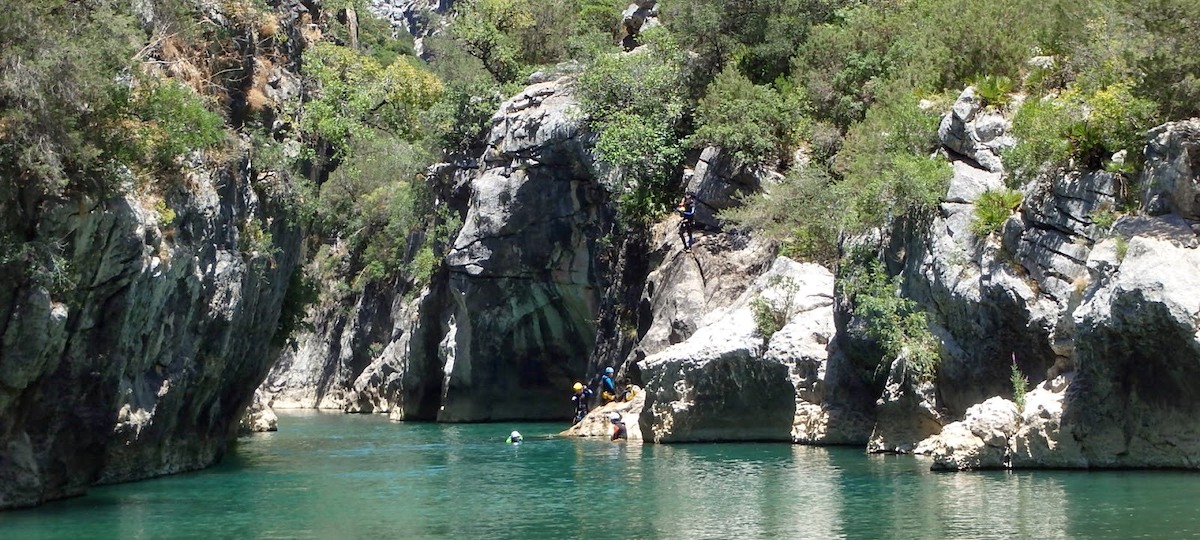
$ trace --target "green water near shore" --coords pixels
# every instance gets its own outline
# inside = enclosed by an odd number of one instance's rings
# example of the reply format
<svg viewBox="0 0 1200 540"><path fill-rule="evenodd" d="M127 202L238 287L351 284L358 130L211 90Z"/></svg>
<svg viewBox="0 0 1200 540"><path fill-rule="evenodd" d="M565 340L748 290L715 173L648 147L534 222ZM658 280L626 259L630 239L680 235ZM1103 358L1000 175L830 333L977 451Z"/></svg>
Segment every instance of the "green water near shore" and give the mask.
<svg viewBox="0 0 1200 540"><path fill-rule="evenodd" d="M245 438L221 465L201 472L136 483L95 488L85 497L52 503L35 509L0 513L0 539L87 538L990 538L1200 538L1200 475L1186 472L1111 471L1105 472L1039 471L1035 472L931 473L924 458L869 455L852 448L818 448L779 444L640 445L549 437L563 426L552 424L397 424L379 416L294 413L281 416L279 432ZM501 442L511 429L521 429L528 441L517 447Z"/></svg>

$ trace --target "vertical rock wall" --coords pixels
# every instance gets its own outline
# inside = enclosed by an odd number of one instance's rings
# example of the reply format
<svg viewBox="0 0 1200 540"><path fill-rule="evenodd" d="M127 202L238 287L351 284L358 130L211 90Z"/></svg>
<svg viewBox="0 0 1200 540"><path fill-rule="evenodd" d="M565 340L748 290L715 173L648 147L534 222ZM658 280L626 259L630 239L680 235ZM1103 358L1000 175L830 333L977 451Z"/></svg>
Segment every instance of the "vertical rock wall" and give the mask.
<svg viewBox="0 0 1200 540"><path fill-rule="evenodd" d="M54 208L37 225L38 237L60 239L77 281L70 290L49 290L30 280L16 284L10 301L0 307L4 316L0 351L0 508L29 505L81 493L94 483L119 482L201 468L217 460L238 428L238 419L270 365L269 345L298 252L299 233L254 193L251 170L244 168L195 172L172 198L177 218L165 224L145 202L129 196L101 201L77 200ZM246 226L253 221L273 237L271 252L247 251Z"/></svg>

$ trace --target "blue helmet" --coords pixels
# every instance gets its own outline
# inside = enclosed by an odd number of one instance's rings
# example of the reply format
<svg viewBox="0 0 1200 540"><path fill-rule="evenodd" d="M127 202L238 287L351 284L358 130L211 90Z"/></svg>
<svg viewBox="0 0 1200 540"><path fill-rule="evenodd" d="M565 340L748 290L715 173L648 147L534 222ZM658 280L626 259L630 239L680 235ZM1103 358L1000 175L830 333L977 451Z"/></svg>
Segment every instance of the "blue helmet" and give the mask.
<svg viewBox="0 0 1200 540"><path fill-rule="evenodd" d="M605 370L605 374L607 375L611 375L615 372L614 371L612 367L606 367Z"/></svg>

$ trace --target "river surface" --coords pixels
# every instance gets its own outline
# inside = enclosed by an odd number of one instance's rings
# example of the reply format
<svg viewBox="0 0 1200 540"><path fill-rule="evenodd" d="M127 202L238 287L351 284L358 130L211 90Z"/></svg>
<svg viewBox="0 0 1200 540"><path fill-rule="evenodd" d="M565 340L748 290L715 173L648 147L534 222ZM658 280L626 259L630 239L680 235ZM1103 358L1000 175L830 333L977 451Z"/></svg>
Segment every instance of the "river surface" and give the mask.
<svg viewBox="0 0 1200 540"><path fill-rule="evenodd" d="M1134 538L1200 538L1200 476L1194 473L1130 471L1096 472L1040 471L1034 472L932 473L925 458L865 455L860 449L807 447L784 444L643 445L550 437L563 426L555 424L446 424L392 423L380 416L285 412L280 418L280 432L244 437L221 465L204 471L143 482L94 488L84 497L52 503L33 509L0 513L0 539L87 538L618 538ZM505 445L502 440L514 428L528 437L523 445Z"/></svg>

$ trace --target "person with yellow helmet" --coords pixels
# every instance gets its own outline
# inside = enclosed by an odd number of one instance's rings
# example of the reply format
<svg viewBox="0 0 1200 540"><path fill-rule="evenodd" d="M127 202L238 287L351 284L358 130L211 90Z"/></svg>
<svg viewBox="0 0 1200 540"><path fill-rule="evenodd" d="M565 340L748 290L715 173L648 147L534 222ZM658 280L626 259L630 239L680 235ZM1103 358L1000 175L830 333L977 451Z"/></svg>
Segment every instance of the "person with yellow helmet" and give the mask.
<svg viewBox="0 0 1200 540"><path fill-rule="evenodd" d="M574 403L575 407L575 416L573 421L573 425L578 423L587 415L589 406L588 403L593 393L590 389L586 387L580 382L575 382L573 386L574 393L571 399Z"/></svg>

